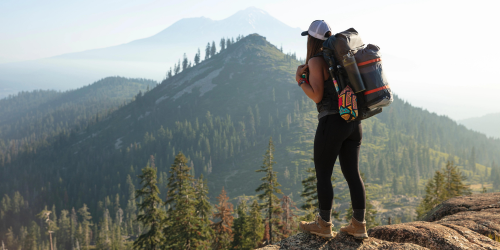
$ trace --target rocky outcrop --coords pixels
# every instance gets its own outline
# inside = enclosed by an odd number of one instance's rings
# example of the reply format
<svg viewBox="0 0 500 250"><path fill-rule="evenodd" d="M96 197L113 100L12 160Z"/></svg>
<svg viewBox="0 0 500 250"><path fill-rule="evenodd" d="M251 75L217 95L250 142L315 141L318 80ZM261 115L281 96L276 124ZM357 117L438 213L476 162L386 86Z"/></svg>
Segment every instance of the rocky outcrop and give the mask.
<svg viewBox="0 0 500 250"><path fill-rule="evenodd" d="M272 245L268 245L260 250L288 249L293 250L315 250L319 249L324 250L342 249L348 250L352 249L361 250L381 249L402 250L412 250L429 249L412 243L401 243L385 241L371 237L363 241L361 240L357 240L350 236L343 233L335 233L334 237L330 239L326 239L318 236L304 233L299 233L299 234L292 236Z"/></svg>
<svg viewBox="0 0 500 250"><path fill-rule="evenodd" d="M450 199L444 202L437 206L425 216L423 220L431 222L440 220L447 216L470 212L479 212L496 213L493 211L500 209L500 193L486 193L484 194L477 194L469 196L465 196L457 197ZM498 216L497 218L497 224L498 222Z"/></svg>
<svg viewBox="0 0 500 250"><path fill-rule="evenodd" d="M392 242L405 243L411 243L431 249L500 249L500 243L492 241L490 238L472 231L467 228L451 224L443 224L418 221L420 222L403 223L401 224L375 227L369 231L369 236L380 239Z"/></svg>
<svg viewBox="0 0 500 250"><path fill-rule="evenodd" d="M393 242L408 243L412 243L433 249L500 249L500 243L491 239L500 237L500 193L487 193L453 198L446 201L439 205L427 214L422 221L386 226L375 227L368 232L370 236L376 238Z"/></svg>
<svg viewBox="0 0 500 250"><path fill-rule="evenodd" d="M360 241L341 233L337 233L334 238L328 240L308 234L301 233L283 240L273 245L268 246L263 249L500 249L500 242L491 239L500 239L500 193L488 193L452 198L439 205L427 214L422 221L375 227L368 231L370 238L364 241Z"/></svg>

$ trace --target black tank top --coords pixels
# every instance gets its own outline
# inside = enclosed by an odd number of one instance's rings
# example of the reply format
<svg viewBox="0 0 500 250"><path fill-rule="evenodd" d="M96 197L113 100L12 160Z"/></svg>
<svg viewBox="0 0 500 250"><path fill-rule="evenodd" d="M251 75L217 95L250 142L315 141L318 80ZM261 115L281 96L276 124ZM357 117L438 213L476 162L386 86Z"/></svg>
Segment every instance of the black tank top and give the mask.
<svg viewBox="0 0 500 250"><path fill-rule="evenodd" d="M335 89L331 76L329 76L324 82L324 89L323 96L322 100L318 103L316 103L317 109L319 113L318 116L318 120L327 115L340 113L339 112L338 105L338 95ZM311 57L318 57L323 56L323 52L321 52Z"/></svg>

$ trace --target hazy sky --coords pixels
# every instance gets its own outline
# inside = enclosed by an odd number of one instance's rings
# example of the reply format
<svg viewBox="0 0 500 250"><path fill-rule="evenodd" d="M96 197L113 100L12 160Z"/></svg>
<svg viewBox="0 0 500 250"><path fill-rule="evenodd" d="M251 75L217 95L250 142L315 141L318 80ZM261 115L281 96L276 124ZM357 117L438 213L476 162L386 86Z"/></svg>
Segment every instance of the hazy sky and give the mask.
<svg viewBox="0 0 500 250"><path fill-rule="evenodd" d="M498 14L493 5L494 1L407 1L403 0L319 1L306 2L302 1L262 0L245 1L213 0L203 1L185 0L181 1L123 0L119 1L109 0L64 1L60 0L38 1L30 0L1 0L0 5L0 60L7 61L30 60L67 53L111 46L154 35L182 18L203 16L218 20L223 19L242 9L252 6L262 9L292 27L307 28L312 19L324 19L330 22L332 27L348 25L359 28L389 18L395 32L413 31L419 27L429 27L433 22L437 22L433 32L443 30L442 36L434 39L452 38L448 35L457 35L463 30L477 28L497 33ZM379 43L385 39L380 36L375 36ZM457 41L447 41L447 46ZM442 24L451 25L443 28ZM423 35L415 33L415 37ZM334 17L341 15L340 19Z"/></svg>
<svg viewBox="0 0 500 250"><path fill-rule="evenodd" d="M291 27L307 28L313 19L326 19L336 32L353 26L362 34L363 40L380 46L387 63L388 78L398 80L394 87L401 96L416 105L446 115L446 109L464 109L463 113L451 115L455 120L500 111L500 105L494 101L500 91L500 86L497 74L500 56L500 52L497 48L500 37L498 26L500 22L499 1L444 1L440 0L424 1L389 0L333 1L295 1L265 0L243 1L216 0L202 1L162 1L140 0L104 1L100 0L72 1L53 0L49 1L0 0L0 63L5 62L36 59L74 52L117 45L154 35L182 18L203 16L217 20L223 19L243 9L252 6L262 9ZM466 109L467 105L473 102L474 109ZM422 89L434 94L426 95Z"/></svg>

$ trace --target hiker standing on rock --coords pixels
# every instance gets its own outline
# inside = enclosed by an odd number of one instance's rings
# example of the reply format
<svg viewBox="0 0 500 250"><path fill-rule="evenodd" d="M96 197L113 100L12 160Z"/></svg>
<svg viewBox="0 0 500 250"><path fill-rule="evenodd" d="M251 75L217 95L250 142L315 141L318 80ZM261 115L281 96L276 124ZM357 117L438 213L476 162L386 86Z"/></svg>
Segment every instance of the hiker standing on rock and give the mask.
<svg viewBox="0 0 500 250"><path fill-rule="evenodd" d="M364 184L361 178L358 167L359 159L359 153L362 137L362 127L360 121L347 122L339 115L338 96L328 70L328 66L322 55L322 44L331 34L331 27L324 20L317 20L311 23L308 31L302 32L302 37L308 35L306 64L299 66L296 73L296 80L306 95L316 103L319 121L314 141L314 162L316 171L319 212L315 221L308 222L301 221L299 226L302 231L325 237L333 237L332 230L331 214L334 194L331 179L333 168L338 155L342 172L349 186L353 210L353 216L349 225L340 229L341 232L345 232L358 238L367 238L365 216L366 201Z"/></svg>

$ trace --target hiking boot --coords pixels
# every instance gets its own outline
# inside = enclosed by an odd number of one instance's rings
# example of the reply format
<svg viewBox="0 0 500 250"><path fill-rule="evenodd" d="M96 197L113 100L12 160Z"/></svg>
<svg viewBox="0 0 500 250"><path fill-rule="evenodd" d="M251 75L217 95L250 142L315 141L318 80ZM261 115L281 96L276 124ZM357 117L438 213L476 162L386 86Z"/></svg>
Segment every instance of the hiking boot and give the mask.
<svg viewBox="0 0 500 250"><path fill-rule="evenodd" d="M361 222L357 221L353 216L350 223L350 224L346 226L341 228L340 231L348 234L354 236L354 238L359 239L364 239L368 238L368 237L366 229L366 222Z"/></svg>
<svg viewBox="0 0 500 250"><path fill-rule="evenodd" d="M309 222L301 221L299 225L299 228L302 232L309 233L328 238L332 238L333 237L332 230L332 222L327 222L322 219L319 215L317 215L315 221Z"/></svg>

